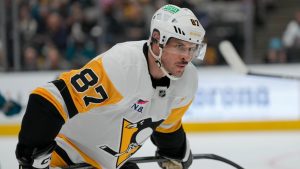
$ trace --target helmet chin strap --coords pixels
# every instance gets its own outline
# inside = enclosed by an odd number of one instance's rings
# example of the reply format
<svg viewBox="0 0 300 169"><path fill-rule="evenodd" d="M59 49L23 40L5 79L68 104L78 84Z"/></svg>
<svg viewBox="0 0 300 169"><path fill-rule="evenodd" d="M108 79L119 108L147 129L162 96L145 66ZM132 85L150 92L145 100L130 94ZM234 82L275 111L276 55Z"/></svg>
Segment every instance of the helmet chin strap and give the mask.
<svg viewBox="0 0 300 169"><path fill-rule="evenodd" d="M153 57L157 60L155 61L157 65L161 70L164 74L166 76L170 79L173 80L177 80L180 78L175 76L174 76L169 73L163 66L162 61L161 63L162 49L163 48L159 47L160 52L159 50L159 54L158 56L153 53L150 43L150 40L148 40L147 45L148 45L148 49Z"/></svg>

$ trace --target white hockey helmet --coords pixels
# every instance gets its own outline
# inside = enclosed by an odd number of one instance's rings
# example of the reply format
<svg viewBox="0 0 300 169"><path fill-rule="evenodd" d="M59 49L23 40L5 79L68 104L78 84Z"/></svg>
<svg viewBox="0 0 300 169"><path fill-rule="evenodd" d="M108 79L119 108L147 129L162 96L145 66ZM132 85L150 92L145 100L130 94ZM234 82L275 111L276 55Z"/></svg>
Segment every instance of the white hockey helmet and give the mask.
<svg viewBox="0 0 300 169"><path fill-rule="evenodd" d="M175 38L193 43L198 44L198 50L196 57L199 59L203 60L206 50L206 43L203 43L205 33L204 29L197 18L192 11L186 8L181 8L177 6L168 4L162 7L156 11L152 18L151 22L150 33L150 37L149 41L151 41L151 36L154 30L158 30L160 34L160 38L159 43L163 48L167 42L171 37Z"/></svg>

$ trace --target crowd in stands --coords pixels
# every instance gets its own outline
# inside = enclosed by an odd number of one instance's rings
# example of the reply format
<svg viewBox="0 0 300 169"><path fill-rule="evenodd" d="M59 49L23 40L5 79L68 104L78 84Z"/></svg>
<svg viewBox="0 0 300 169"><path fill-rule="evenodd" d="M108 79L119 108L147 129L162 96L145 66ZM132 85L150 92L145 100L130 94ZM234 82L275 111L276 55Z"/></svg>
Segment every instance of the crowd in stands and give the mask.
<svg viewBox="0 0 300 169"><path fill-rule="evenodd" d="M21 44L22 65L24 70L36 70L43 69L50 70L76 68L82 66L89 60L116 43L128 40L136 40L147 39L148 33L148 21L154 11L164 3L164 1L136 0L103 0L99 1L95 0L54 0L50 1L46 0L35 0L27 1L23 0L19 8L19 16Z"/></svg>
<svg viewBox="0 0 300 169"><path fill-rule="evenodd" d="M154 11L163 5L169 3L188 8L192 10L201 17L201 13L197 11L194 4L187 0L99 0L54 0L50 1L44 0L32 0L28 1L22 0L19 6L19 27L21 42L21 50L22 66L23 70L50 70L76 68L84 65L87 61L119 42L130 40L136 40L147 39L149 35L149 24Z"/></svg>
<svg viewBox="0 0 300 169"><path fill-rule="evenodd" d="M18 6L18 30L19 30L22 70L51 70L77 68L82 66L88 61L117 43L129 40L136 40L147 39L149 35L149 25L153 12L161 6L167 3L171 3L183 7L188 7L195 13L206 30L208 46L206 58L204 62L195 62L198 64L208 65L225 64L217 49L217 45L222 38L226 38L232 41L239 49L243 49L243 32L240 23L225 23L219 22L219 17L212 18L207 12L202 11L191 0L50 0L20 0ZM279 39L272 39L268 53L269 57L265 59L267 63L284 62L290 59L283 48L289 48L288 53L295 53L294 47L300 40L295 40L290 37L300 37L299 32L300 14L298 14L298 22L294 21L290 23L284 35L283 40ZM256 19L257 24L262 24L258 11ZM0 40L0 63L1 61L1 44ZM223 32L219 29L227 30L227 34ZM298 24L298 32L295 30Z"/></svg>
<svg viewBox="0 0 300 169"><path fill-rule="evenodd" d="M21 52L24 70L34 70L43 69L47 70L66 69L79 66L83 64L88 60L95 56L97 52L97 41L99 34L96 33L99 26L97 21L98 17L97 11L99 10L97 4L90 0L81 1L61 0L54 0L52 1L42 0L40 1L22 1L19 8L19 26L21 42Z"/></svg>
<svg viewBox="0 0 300 169"><path fill-rule="evenodd" d="M266 64L267 63L287 63L300 62L300 10L299 10L295 12L294 19L291 20L286 26L281 38L279 37L274 37L270 39L267 55L265 59Z"/></svg>

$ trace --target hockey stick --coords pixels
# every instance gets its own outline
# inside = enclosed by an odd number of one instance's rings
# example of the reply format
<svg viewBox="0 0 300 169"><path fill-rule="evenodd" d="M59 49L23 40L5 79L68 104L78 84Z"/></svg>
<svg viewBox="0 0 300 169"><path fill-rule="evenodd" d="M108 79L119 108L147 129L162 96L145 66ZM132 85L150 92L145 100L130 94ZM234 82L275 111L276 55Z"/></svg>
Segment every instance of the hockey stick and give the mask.
<svg viewBox="0 0 300 169"><path fill-rule="evenodd" d="M219 46L220 51L226 61L233 70L240 73L248 75L261 76L266 77L279 78L296 80L300 80L300 77L296 76L288 75L272 74L270 73L256 72L249 69L248 68L245 63L244 63L234 47L231 42L230 42L226 40L220 43Z"/></svg>
<svg viewBox="0 0 300 169"><path fill-rule="evenodd" d="M230 165L236 168L237 169L243 169L242 167L235 163L227 159L217 155L211 154L194 154L193 157L193 159L210 159L220 161ZM161 157L147 156L149 157L137 157L131 158L128 160L129 162L138 163L142 163L157 162L161 162L169 160ZM82 164L78 164L64 168L61 169L92 169L93 167L88 164L84 163L80 163Z"/></svg>

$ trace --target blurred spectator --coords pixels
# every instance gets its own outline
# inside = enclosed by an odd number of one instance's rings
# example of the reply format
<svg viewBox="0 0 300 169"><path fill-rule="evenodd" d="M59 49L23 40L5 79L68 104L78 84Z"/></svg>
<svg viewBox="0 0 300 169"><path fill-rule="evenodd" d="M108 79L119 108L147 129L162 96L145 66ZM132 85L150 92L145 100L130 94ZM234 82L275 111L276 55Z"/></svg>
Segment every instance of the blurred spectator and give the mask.
<svg viewBox="0 0 300 169"><path fill-rule="evenodd" d="M45 39L52 42L53 42L60 52L64 52L65 48L66 50L67 42L67 36L68 36L65 23L64 23L62 18L60 14L55 12L51 12L47 18L47 34L49 39Z"/></svg>
<svg viewBox="0 0 300 169"><path fill-rule="evenodd" d="M69 63L63 58L62 58L58 49L54 46L50 44L48 44L44 47L43 51L45 56L46 56L44 66L43 64L43 69L48 70L56 70L69 69L70 67Z"/></svg>
<svg viewBox="0 0 300 169"><path fill-rule="evenodd" d="M80 42L76 41L73 39L71 39L68 44L67 50L66 53L66 58L69 63L71 63L74 68L83 66L87 61L91 59L97 55L96 48L93 42L92 41Z"/></svg>
<svg viewBox="0 0 300 169"><path fill-rule="evenodd" d="M144 17L143 10L141 5L142 4L137 1L132 1L132 2L125 5L124 10L124 19L123 23L125 31L125 39L128 40L132 40L147 39L148 35L148 29L145 28L146 22L145 18Z"/></svg>
<svg viewBox="0 0 300 169"><path fill-rule="evenodd" d="M289 48L290 47L300 47L300 10L295 13L295 18L291 21L288 24L285 31L284 30L283 39L284 46Z"/></svg>
<svg viewBox="0 0 300 169"><path fill-rule="evenodd" d="M291 62L299 62L300 60L300 10L295 12L295 18L289 22L283 34L282 40L283 38L283 44L286 49L288 60Z"/></svg>
<svg viewBox="0 0 300 169"><path fill-rule="evenodd" d="M76 67L81 66L96 55L96 47L95 45L97 38L100 34L94 35L93 30L97 29L96 26L97 19L93 16L97 16L97 14L93 14L94 9L90 9L90 10L89 14L85 13L84 12L80 4L75 2L71 6L69 21L70 29L70 34L68 38L67 46L66 51L65 58L70 62Z"/></svg>
<svg viewBox="0 0 300 169"><path fill-rule="evenodd" d="M265 63L286 63L287 61L287 57L280 38L275 37L271 39L269 43L268 50L266 56L264 60Z"/></svg>
<svg viewBox="0 0 300 169"><path fill-rule="evenodd" d="M26 44L30 43L30 41L32 41L35 34L36 34L37 28L37 24L36 20L34 20L31 16L29 8L30 7L26 4L21 4L20 8L19 17L20 22L19 23L19 28L21 39L22 42Z"/></svg>
<svg viewBox="0 0 300 169"><path fill-rule="evenodd" d="M121 9L121 5L120 3L114 4L117 3L112 0L110 3L103 4L103 11L105 18L105 24L106 24L104 40L105 44L104 48L107 49L114 45L114 44L123 40L122 38L123 34L124 27L123 26L121 23L121 18L119 12L120 14Z"/></svg>
<svg viewBox="0 0 300 169"><path fill-rule="evenodd" d="M24 70L28 70L30 71L37 70L39 69L38 62L38 54L35 48L31 46L29 46L25 48L24 53Z"/></svg>

